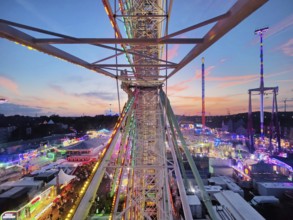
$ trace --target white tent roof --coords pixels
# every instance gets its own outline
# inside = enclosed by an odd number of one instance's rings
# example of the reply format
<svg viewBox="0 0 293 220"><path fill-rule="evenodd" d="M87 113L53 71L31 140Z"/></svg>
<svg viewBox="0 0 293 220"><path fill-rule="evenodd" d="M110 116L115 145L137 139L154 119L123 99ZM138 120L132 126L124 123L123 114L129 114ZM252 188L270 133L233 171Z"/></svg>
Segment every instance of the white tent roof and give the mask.
<svg viewBox="0 0 293 220"><path fill-rule="evenodd" d="M64 172L63 169L60 169L59 173L58 174L59 180L59 184L61 185L68 184L71 180L75 178L76 176L73 175L69 175ZM49 185L56 185L57 183L57 177L55 177L55 178L51 180L48 184Z"/></svg>
<svg viewBox="0 0 293 220"><path fill-rule="evenodd" d="M47 124L55 124L52 119L50 120L49 121Z"/></svg>

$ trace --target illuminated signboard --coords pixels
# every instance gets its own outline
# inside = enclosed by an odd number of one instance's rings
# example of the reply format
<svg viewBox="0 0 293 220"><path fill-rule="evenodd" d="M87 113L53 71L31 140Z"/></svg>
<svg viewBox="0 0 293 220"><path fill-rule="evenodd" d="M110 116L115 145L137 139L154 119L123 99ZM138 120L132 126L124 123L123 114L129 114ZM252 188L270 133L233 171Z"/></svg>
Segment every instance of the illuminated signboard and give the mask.
<svg viewBox="0 0 293 220"><path fill-rule="evenodd" d="M17 220L17 213L15 212L10 211L8 212L4 212L1 217L2 220Z"/></svg>
<svg viewBox="0 0 293 220"><path fill-rule="evenodd" d="M202 124L195 124L195 127L198 128L202 128Z"/></svg>

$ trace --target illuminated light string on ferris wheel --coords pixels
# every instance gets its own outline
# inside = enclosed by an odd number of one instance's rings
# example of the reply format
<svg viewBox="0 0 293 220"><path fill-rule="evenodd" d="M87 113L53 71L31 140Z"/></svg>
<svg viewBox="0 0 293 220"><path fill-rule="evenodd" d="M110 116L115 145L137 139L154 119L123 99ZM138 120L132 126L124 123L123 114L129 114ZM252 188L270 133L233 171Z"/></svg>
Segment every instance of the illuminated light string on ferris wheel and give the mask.
<svg viewBox="0 0 293 220"><path fill-rule="evenodd" d="M122 37L122 36L116 21L110 5L108 1L104 0L103 0L104 8L112 26L115 32L115 35L116 37L121 39ZM132 63L126 48L125 44L121 44L121 46L125 52L125 55L129 63ZM122 6L120 2L119 5L119 6L121 10ZM127 27L124 25L125 30L127 30ZM133 70L132 68L133 72L136 72ZM127 33L129 32L127 31L126 31ZM116 5L116 2L115 3Z"/></svg>

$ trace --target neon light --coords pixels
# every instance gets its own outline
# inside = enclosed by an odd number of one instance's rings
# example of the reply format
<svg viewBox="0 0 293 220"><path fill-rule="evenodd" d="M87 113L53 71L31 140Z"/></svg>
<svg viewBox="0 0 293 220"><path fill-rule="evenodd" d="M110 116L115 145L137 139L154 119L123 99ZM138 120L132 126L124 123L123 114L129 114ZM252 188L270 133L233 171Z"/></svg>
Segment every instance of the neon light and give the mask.
<svg viewBox="0 0 293 220"><path fill-rule="evenodd" d="M252 178L245 173L238 169L237 167L233 166L232 167L232 168L240 173L247 178L248 181L252 180L250 179ZM249 172L249 171L246 167L247 170L244 172Z"/></svg>
<svg viewBox="0 0 293 220"><path fill-rule="evenodd" d="M16 220L17 218L17 213L14 211L6 211L8 212L4 212L1 216L1 219L5 220L6 219L15 219Z"/></svg>
<svg viewBox="0 0 293 220"><path fill-rule="evenodd" d="M293 172L293 171L292 167L285 163L277 159L273 158L268 161L272 164L274 164L278 166L284 167L290 171L291 172Z"/></svg>
<svg viewBox="0 0 293 220"><path fill-rule="evenodd" d="M33 200L32 200L30 204L32 205L41 199L39 195L38 197Z"/></svg>
<svg viewBox="0 0 293 220"><path fill-rule="evenodd" d="M53 205L52 201L50 204L45 207L42 211L35 216L35 219L37 219L46 211Z"/></svg>

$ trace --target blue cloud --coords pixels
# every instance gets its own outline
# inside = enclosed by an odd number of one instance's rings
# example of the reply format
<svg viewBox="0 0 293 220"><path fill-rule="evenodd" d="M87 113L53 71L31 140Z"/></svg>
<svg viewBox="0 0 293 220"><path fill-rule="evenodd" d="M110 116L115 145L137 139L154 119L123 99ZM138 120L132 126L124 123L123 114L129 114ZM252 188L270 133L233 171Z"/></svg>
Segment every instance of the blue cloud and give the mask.
<svg viewBox="0 0 293 220"><path fill-rule="evenodd" d="M108 101L112 101L117 99L117 97L116 93L106 92L85 92L87 93L74 94L79 97L81 96L84 97L94 97L104 100Z"/></svg>
<svg viewBox="0 0 293 220"><path fill-rule="evenodd" d="M16 115L21 115L34 116L37 114L43 114L43 113L45 109L40 107L31 107L23 105L21 105L10 103L5 103L0 105L0 114L4 114L5 116Z"/></svg>

